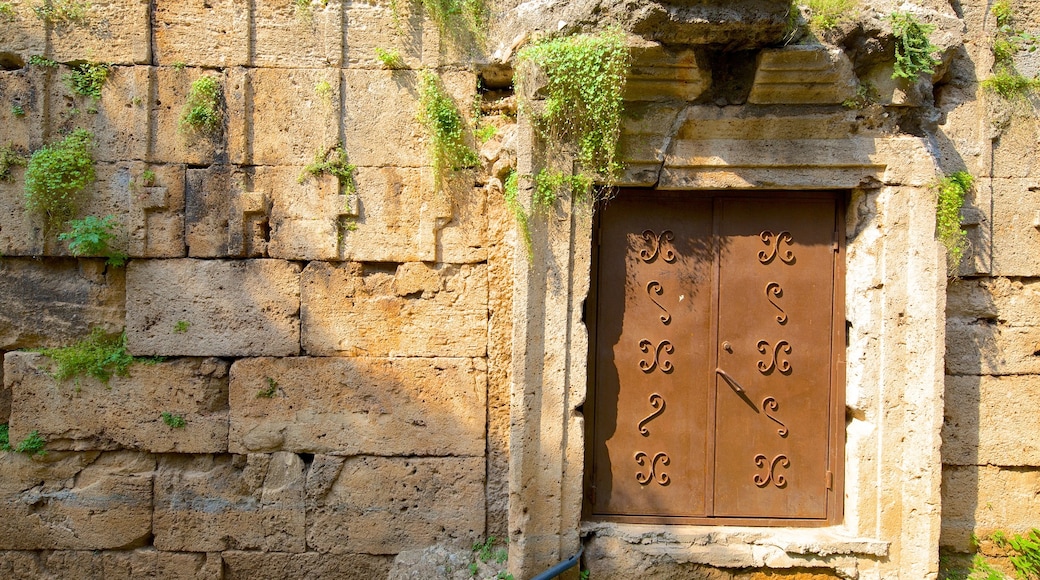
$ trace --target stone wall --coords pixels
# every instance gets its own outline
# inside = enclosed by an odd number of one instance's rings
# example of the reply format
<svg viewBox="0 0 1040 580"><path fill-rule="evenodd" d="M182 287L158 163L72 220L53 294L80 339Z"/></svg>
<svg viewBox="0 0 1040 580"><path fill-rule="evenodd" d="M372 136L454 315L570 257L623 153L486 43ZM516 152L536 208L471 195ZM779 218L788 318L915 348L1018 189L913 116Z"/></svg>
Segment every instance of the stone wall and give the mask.
<svg viewBox="0 0 1040 580"><path fill-rule="evenodd" d="M393 578L467 577L471 545L491 536L510 539L508 569L526 579L585 545L585 564L599 578L935 578L941 549L966 554L975 536L1040 526L1039 314L1040 202L1035 200L1039 131L1032 102L1007 103L979 86L990 75L995 24L988 1L865 2L846 23L816 39L790 34L787 1L493 3L484 51L458 42L412 2L92 1L82 22L42 21L28 0L10 0L0 19L0 145L27 154L79 127L93 132L97 176L77 217L113 215L120 225L114 247L130 257L127 267L109 266L101 256L74 257L40 218L25 211L25 167L0 182L0 416L14 445L34 432L46 440L46 455L0 451L0 569L5 577ZM567 198L532 228L533 254L529 258L501 194L507 170L538 171L540 141L511 93L511 69L517 48L537 35L594 30L611 22L623 28L634 51L622 138L623 185L667 190L834 189L848 192L847 315L848 320L844 520L821 530L622 526L581 521L587 347L583 314L589 279L592 212ZM421 69L435 70L473 128L476 101L499 132L480 148L480 167L456 173L438 190L417 108ZM71 345L96 329L124 333L130 354L153 358L110 380L53 378L53 361L34 350ZM934 177L959 169L979 178L962 218L972 246L948 284L934 237ZM885 14L906 8L934 26L943 64L916 84L891 81L892 35ZM210 137L185 130L180 121L192 82L207 75L221 89L222 128ZM327 175L306 177L307 164L340 143L356 168L353 191ZM99 99L75 95L65 77L83 60L113 65ZM1040 33L1040 2L1012 2L1018 28ZM399 50L404 69L386 70L375 49ZM1028 75L1040 70L1040 58L1023 51L1015 64ZM57 67L29 65L31 55L54 59Z"/></svg>

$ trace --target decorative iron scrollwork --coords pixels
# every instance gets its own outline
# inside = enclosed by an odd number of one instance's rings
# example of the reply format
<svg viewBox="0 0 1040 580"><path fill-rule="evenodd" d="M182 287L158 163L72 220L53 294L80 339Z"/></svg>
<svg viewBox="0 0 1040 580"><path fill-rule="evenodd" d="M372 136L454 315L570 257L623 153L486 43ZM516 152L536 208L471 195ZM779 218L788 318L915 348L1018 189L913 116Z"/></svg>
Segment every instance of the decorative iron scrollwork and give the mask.
<svg viewBox="0 0 1040 580"><path fill-rule="evenodd" d="M780 284L776 282L770 282L765 289L766 296L771 305L774 307L781 313L775 317L779 324L786 324L788 317L784 309L773 299L779 299L784 294Z"/></svg>
<svg viewBox="0 0 1040 580"><path fill-rule="evenodd" d="M782 427L776 431L780 437L786 437L789 431L785 424L772 414L778 411L779 404L774 397L767 397L762 402L762 409L765 415L771 420Z"/></svg>
<svg viewBox="0 0 1040 580"><path fill-rule="evenodd" d="M784 475L776 473L776 469L778 464L785 469L789 468L791 463L785 454L779 454L770 461L767 462L768 457L762 453L755 456L755 463L758 468L767 469L763 473L754 475L753 480L757 487L764 488L771 482L778 488L783 488L787 486L787 481Z"/></svg>
<svg viewBox="0 0 1040 580"><path fill-rule="evenodd" d="M664 293L663 286L657 281L650 281L646 288L651 301L663 311L663 313L660 317L662 323L666 325L670 323L671 319L671 316L667 309L654 298L654 294L660 296Z"/></svg>
<svg viewBox="0 0 1040 580"><path fill-rule="evenodd" d="M666 453L660 452L654 455L653 459L648 462L649 454L642 452L637 452L634 457L637 464L642 467L649 467L647 474L640 471L636 473L635 477L638 483L642 485L646 485L653 481L663 486L668 485L670 481L670 477L662 471L658 471L658 464L665 466L669 465L670 460Z"/></svg>
<svg viewBox="0 0 1040 580"><path fill-rule="evenodd" d="M757 343L757 350L762 354L772 356L769 360L760 360L757 364L758 368L762 374L769 374L774 368L783 374L789 374L791 371L791 365L789 361L779 356L781 351L788 355L792 353L792 348L789 343L785 340L778 341L775 346L771 350L769 341L762 340Z"/></svg>
<svg viewBox="0 0 1040 580"><path fill-rule="evenodd" d="M650 230L645 230L642 234L643 239L649 244L650 248L641 250L639 256L644 262L649 263L653 261L659 254L666 263L672 263L676 261L676 254L670 249L663 246L663 242L670 242L674 241L674 233L670 230L665 230L658 234Z"/></svg>
<svg viewBox="0 0 1040 580"><path fill-rule="evenodd" d="M641 435L648 437L650 433L649 432L645 425L655 418L663 413L665 406L665 401L663 397L657 393L653 393L649 397L650 406L655 410L649 415L637 423L637 428Z"/></svg>
<svg viewBox="0 0 1040 580"><path fill-rule="evenodd" d="M668 360L662 358L662 352L669 355L674 354L674 347L670 341L666 340L661 341L654 349L651 340L644 339L639 342L639 347L642 352L646 354L653 354L653 360L640 360L639 364L639 368L645 372L649 373L659 366L661 371L665 373L670 373L673 369L672 363Z"/></svg>
<svg viewBox="0 0 1040 580"><path fill-rule="evenodd" d="M760 234L760 238L767 247L768 251L763 250L758 253L758 259L763 264L768 264L778 257L783 262L787 264L793 264L795 260L794 254L790 249L782 251L780 249L781 243L785 243L789 246L792 245L793 238L790 232L786 231L775 234L772 231L766 230Z"/></svg>

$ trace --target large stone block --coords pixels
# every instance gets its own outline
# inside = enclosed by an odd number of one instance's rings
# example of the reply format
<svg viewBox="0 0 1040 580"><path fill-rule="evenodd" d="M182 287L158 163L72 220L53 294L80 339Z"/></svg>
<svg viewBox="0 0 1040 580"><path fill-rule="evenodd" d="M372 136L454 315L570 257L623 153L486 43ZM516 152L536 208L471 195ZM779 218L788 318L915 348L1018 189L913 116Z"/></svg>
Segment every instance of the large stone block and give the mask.
<svg viewBox="0 0 1040 580"><path fill-rule="evenodd" d="M354 3L322 2L298 2L282 0L259 0L253 4L252 24L254 39L252 46L252 65L259 67L306 67L310 68L339 67L342 59L343 43L347 36L344 32L343 10ZM352 21L350 35L354 33Z"/></svg>
<svg viewBox="0 0 1040 580"><path fill-rule="evenodd" d="M102 260L84 260L62 259L42 261L7 257L0 259L0 351L31 348L64 346L83 338L95 327L101 327L108 331L116 332L123 328L125 313L125 277L123 269L106 268Z"/></svg>
<svg viewBox="0 0 1040 580"><path fill-rule="evenodd" d="M185 208L186 230L185 239L190 257L261 257L267 255L270 208L270 195L264 191L252 188L253 176L259 168L243 169L236 166L214 165L204 169L188 169L186 175Z"/></svg>
<svg viewBox="0 0 1040 580"><path fill-rule="evenodd" d="M989 320L1011 327L1025 327L1040 326L1040 283L1039 279L1021 278L983 278L954 280L948 283L946 313L948 318L963 322Z"/></svg>
<svg viewBox="0 0 1040 580"><path fill-rule="evenodd" d="M149 161L201 165L228 162L229 134L241 132L246 118L241 109L239 94L244 91L244 73L234 71L222 73L193 68L173 67L151 67L153 100L148 102L150 120ZM192 83L203 76L210 76L217 80L222 95L219 108L223 118L221 131L213 135L198 132L181 123ZM167 8L186 7L192 4L179 2L174 5L157 7L157 12ZM216 21L206 20L206 24L212 24Z"/></svg>
<svg viewBox="0 0 1040 580"><path fill-rule="evenodd" d="M839 104L855 95L857 82L850 60L841 49L818 46L793 45L780 49L765 49L759 55L754 81L748 99L748 103L761 105L784 104L800 105L823 104Z"/></svg>
<svg viewBox="0 0 1040 580"><path fill-rule="evenodd" d="M133 261L127 267L127 342L129 350L136 355L185 356L284 356L298 354L300 349L300 265L278 260L224 261L182 259L155 261Z"/></svg>
<svg viewBox="0 0 1040 580"><path fill-rule="evenodd" d="M52 377L50 360L40 354L12 352L4 357L5 386L12 391L11 438L19 439L36 430L49 442L49 449L84 451L129 448L159 453L213 453L227 451L228 416L227 403L227 363L218 359L183 359L151 364L135 364L129 369L130 377L113 376L107 385L93 378L85 377L59 383ZM186 425L180 429L167 426L161 418L163 411L185 418Z"/></svg>
<svg viewBox="0 0 1040 580"><path fill-rule="evenodd" d="M16 70L0 70L0 101L6 104L0 108L0 125L5 129L0 137L0 148L11 147L25 155L43 145L45 125L44 118L45 89L50 68L27 66ZM3 36L10 23L5 23L0 32L0 47L4 46ZM23 64L15 61L14 65ZM4 49L0 48L0 56Z"/></svg>
<svg viewBox="0 0 1040 580"><path fill-rule="evenodd" d="M346 195L338 179L330 175L311 176L305 173L303 167L266 167L256 169L254 184L260 194L271 199L270 219L270 240L267 246L268 255L275 258L318 260L338 260L348 232L352 238L351 228L357 228L358 200L356 194Z"/></svg>
<svg viewBox="0 0 1040 580"><path fill-rule="evenodd" d="M182 63L192 66L219 68L249 65L250 29L251 5L245 0L191 0L182 2L156 4L152 18L153 22L154 63L167 66Z"/></svg>
<svg viewBox="0 0 1040 580"><path fill-rule="evenodd" d="M222 553L224 568L224 580L254 580L258 578L278 578L284 580L310 580L315 578L345 580L368 580L386 577L392 562L392 557L360 554L333 554L310 552L296 554L282 553L249 552L232 550Z"/></svg>
<svg viewBox="0 0 1040 580"><path fill-rule="evenodd" d="M135 580L141 578L166 578L212 580L221 578L222 561L219 554L183 553L160 552L150 548L139 548L132 550L94 551L78 550L59 550L42 552L16 551L0 552L0 575L10 580L36 580L42 578L75 578L79 580Z"/></svg>
<svg viewBox="0 0 1040 580"><path fill-rule="evenodd" d="M165 456L160 460L155 480L154 546L161 550L188 551L218 551L230 549L253 549L282 552L304 552L304 463L296 454L277 453L272 455Z"/></svg>
<svg viewBox="0 0 1040 580"><path fill-rule="evenodd" d="M13 550L58 549L97 550L135 547L148 543L152 527L152 475L156 459L143 453L125 451L104 453L77 453L51 452L40 458L13 452L0 452L0 549Z"/></svg>
<svg viewBox="0 0 1040 580"><path fill-rule="evenodd" d="M1023 533L1037 526L1037 515L1040 511L1040 470L1019 468L1005 469L987 464L986 466L945 466L943 470L942 489L942 502L943 512L941 533L939 541L940 546L966 553L973 550L972 537L984 537L999 529L1005 532Z"/></svg>
<svg viewBox="0 0 1040 580"><path fill-rule="evenodd" d="M343 71L344 93L343 130L351 162L359 166L372 167L417 167L430 165L429 139L417 120L418 106L418 73L411 71L395 71L348 69ZM472 72L445 72L441 77L444 88L455 101L463 115L468 118L476 91L476 79Z"/></svg>
<svg viewBox="0 0 1040 580"><path fill-rule="evenodd" d="M483 458L391 458L359 456L345 459L319 455L307 477L307 545L321 552L344 553L392 554L419 546L448 542L470 544L482 536L485 524L484 479L485 466Z"/></svg>
<svg viewBox="0 0 1040 580"><path fill-rule="evenodd" d="M949 376L946 381L945 412L942 436L943 440L942 455L944 464L961 465L1040 466L1040 444L1035 435L1040 431L1040 415L1036 411L1040 406L1040 389L1036 389L1037 377L1029 375L1009 376Z"/></svg>
<svg viewBox="0 0 1040 580"><path fill-rule="evenodd" d="M946 366L948 374L959 375L973 375L1040 374L1040 326L1010 327L989 319L970 321L950 319L946 325Z"/></svg>
<svg viewBox="0 0 1040 580"><path fill-rule="evenodd" d="M265 452L279 450L346 455L426 455L483 456L485 431L486 365L481 359L265 358L238 360L231 370L231 452Z"/></svg>
<svg viewBox="0 0 1040 580"><path fill-rule="evenodd" d="M74 94L67 79L72 69L62 66L49 75L48 87L50 103L47 127L52 140L77 128L88 129L94 135L94 145L91 152L96 161L144 160L147 154L149 134L148 104L150 97L151 71L149 66L115 66L110 69L102 88L100 99Z"/></svg>
<svg viewBox="0 0 1040 580"><path fill-rule="evenodd" d="M136 257L176 257L184 255L183 227L184 214L183 167L174 165L149 166L142 162L96 163L95 168L96 180L86 187L80 195L81 200L74 218L113 216L115 220L114 239L108 241L109 249ZM44 217L26 212L24 190L21 186L24 169L17 168L13 171L14 181L0 183L0 252L9 256L71 256L67 243L57 238L67 227L47 229ZM145 187L141 177L147 169L156 175L154 187Z"/></svg>
<svg viewBox="0 0 1040 580"><path fill-rule="evenodd" d="M259 68L250 70L247 76L248 90L252 96L245 104L247 117L251 119L249 143L232 156L232 161L260 165L304 165L313 161L316 154L336 145L339 140L340 104L340 82L335 70L323 69L267 69ZM380 109L396 110L396 106L387 106L388 102L384 101L365 113L370 116ZM354 143L347 139L346 152L351 155ZM250 159L240 159L237 155L248 155ZM370 141L376 135L368 135L365 141Z"/></svg>
<svg viewBox="0 0 1040 580"><path fill-rule="evenodd" d="M1024 179L992 179L993 190L992 241L993 257L992 274L1000 276L1031 276L1037 274L1037 256L1040 251L1040 178ZM1021 157L1035 158L1037 155L1027 155L1020 152Z"/></svg>
<svg viewBox="0 0 1040 580"><path fill-rule="evenodd" d="M345 5L347 29L345 58L347 66L354 68L382 69L382 65L376 54L376 49L396 50L407 68L416 69L422 65L423 39L423 12L418 6L407 3L397 3L398 16L395 18L391 0L376 0L371 2L350 2Z"/></svg>
<svg viewBox="0 0 1040 580"><path fill-rule="evenodd" d="M61 62L83 59L95 60L116 64L149 64L151 55L150 6L149 0L97 0L89 3L82 23L70 24L58 24L50 26L48 57Z"/></svg>
<svg viewBox="0 0 1040 580"><path fill-rule="evenodd" d="M338 265L311 261L302 276L302 311L303 345L306 352L314 355L379 356L449 356L482 357L487 352L488 296L486 265L432 265L413 263L402 264L391 270L376 265L368 269L353 263Z"/></svg>
<svg viewBox="0 0 1040 580"><path fill-rule="evenodd" d="M13 53L26 61L31 54L44 54L47 44L47 34L45 24L33 14L33 7L37 4L29 0L10 0L9 4L13 13L3 23L0 27L0 51Z"/></svg>
<svg viewBox="0 0 1040 580"><path fill-rule="evenodd" d="M994 179L1013 179L1031 178L1035 181L1040 175L1040 163L1038 163L1038 139L1040 139L1040 130L1030 115L1022 115L1021 111L1012 114L1001 131L998 139L993 140L992 159L992 175Z"/></svg>

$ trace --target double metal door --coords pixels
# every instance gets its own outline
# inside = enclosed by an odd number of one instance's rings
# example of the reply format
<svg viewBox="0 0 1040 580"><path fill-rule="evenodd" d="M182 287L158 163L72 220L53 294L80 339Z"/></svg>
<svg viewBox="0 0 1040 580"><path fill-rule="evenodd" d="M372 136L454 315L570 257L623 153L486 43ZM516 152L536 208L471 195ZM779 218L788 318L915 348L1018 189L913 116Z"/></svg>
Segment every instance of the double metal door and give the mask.
<svg viewBox="0 0 1040 580"><path fill-rule="evenodd" d="M722 195L672 196L624 191L602 208L598 218L595 287L590 306L591 355L589 433L588 516L641 521L751 520L755 523L826 523L839 518L841 442L843 422L842 236L839 226L840 198L827 194L799 195L778 193L739 197Z"/></svg>

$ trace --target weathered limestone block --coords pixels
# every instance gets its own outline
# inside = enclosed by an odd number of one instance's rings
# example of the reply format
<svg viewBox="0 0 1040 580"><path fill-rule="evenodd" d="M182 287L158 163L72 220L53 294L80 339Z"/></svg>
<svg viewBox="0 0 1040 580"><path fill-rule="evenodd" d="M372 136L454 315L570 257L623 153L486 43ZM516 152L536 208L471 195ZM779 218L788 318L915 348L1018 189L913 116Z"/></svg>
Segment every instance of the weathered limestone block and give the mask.
<svg viewBox="0 0 1040 580"><path fill-rule="evenodd" d="M946 380L945 413L942 436L942 456L944 465L973 465L982 464L1006 466L1040 466L1040 443L1035 435L1040 431L1040 390L1035 388L1038 382L1036 376L1026 375L1009 376L948 376Z"/></svg>
<svg viewBox="0 0 1040 580"><path fill-rule="evenodd" d="M0 452L0 549L13 550L56 549L95 550L129 548L147 543L151 533L152 507L152 475L156 459L143 453L125 451L102 453L76 453L50 452L46 456L33 458L16 452Z"/></svg>
<svg viewBox="0 0 1040 580"><path fill-rule="evenodd" d="M96 551L76 550L59 550L43 552L15 551L0 552L0 575L10 580L34 580L42 578L75 578L79 580L129 580L141 578L168 578L209 580L221 578L221 554L182 553L160 552L150 548L139 548L132 550Z"/></svg>
<svg viewBox="0 0 1040 580"><path fill-rule="evenodd" d="M27 66L16 70L0 70L0 101L7 104L0 108L0 125L5 129L0 137L0 148L10 146L25 155L38 148L43 144L45 127L44 118L44 91L40 89L46 85L49 68ZM3 51L7 49L3 39L4 35L11 23L5 23L0 29L0 63L3 58ZM26 54L38 54L42 52L42 47L38 52L24 53L19 57L27 58ZM23 64L15 61L14 65ZM1 185L11 182L0 182Z"/></svg>
<svg viewBox="0 0 1040 580"><path fill-rule="evenodd" d="M149 168L156 174L156 182L163 184L164 192L140 186L143 172L150 167L141 162L117 163L96 163L95 168L96 180L86 187L80 195L80 206L75 218L113 216L117 224L114 239L108 241L109 249L136 257L153 256L182 256L184 252L183 231L183 168L179 166L156 166ZM24 168L16 168L12 173L18 178L12 182L0 182L0 253L11 256L71 256L67 243L56 239L60 231L46 231L44 217L26 212L22 180Z"/></svg>
<svg viewBox="0 0 1040 580"><path fill-rule="evenodd" d="M50 374L50 360L40 354L11 352L4 359L6 386L12 390L11 438L18 440L36 430L47 440L50 449L82 451L128 448L159 453L213 453L227 451L228 416L227 403L227 363L218 359L182 359L152 364L137 364L132 366L128 377L113 376L107 385L88 377L57 383ZM167 426L160 417L164 411L185 418L186 425L180 429Z"/></svg>
<svg viewBox="0 0 1040 580"><path fill-rule="evenodd" d="M127 267L127 342L129 350L136 355L185 356L284 356L298 354L300 349L300 265L278 260L224 261L182 259L155 261L133 261Z"/></svg>
<svg viewBox="0 0 1040 580"><path fill-rule="evenodd" d="M432 265L409 263L400 265L393 271L373 269L368 271L358 264L335 265L311 261L302 275L302 311L303 345L306 352L313 355L380 356L448 356L483 357L487 348L487 274L485 265Z"/></svg>
<svg viewBox="0 0 1040 580"><path fill-rule="evenodd" d="M418 80L418 73L409 71L363 70L347 69L343 71L344 94L343 128L351 162L361 167L417 167L429 165L428 138L416 119ZM445 73L440 77L445 89L452 96L464 116L468 117L476 90L476 78L472 72L454 71Z"/></svg>
<svg viewBox="0 0 1040 580"><path fill-rule="evenodd" d="M266 255L268 246L268 227L271 210L270 196L265 190L252 188L250 184L256 169L245 170L235 166L214 165L204 169L189 169L186 173L185 210L186 230L185 239L190 257L261 257Z"/></svg>
<svg viewBox="0 0 1040 580"><path fill-rule="evenodd" d="M93 327L100 326L107 331L116 332L123 328L125 313L125 277L123 269L105 268L102 260L85 260L63 259L39 261L29 259L3 258L0 262L0 351L31 348L63 346L84 338Z"/></svg>
<svg viewBox="0 0 1040 580"><path fill-rule="evenodd" d="M231 452L238 453L281 450L344 455L428 455L483 456L485 431L486 365L481 359L261 358L238 360L231 369ZM269 391L276 385L272 396L260 395Z"/></svg>
<svg viewBox="0 0 1040 580"><path fill-rule="evenodd" d="M1033 116L1020 113L1010 114L1005 126L1003 126L998 139L993 140L992 151L992 175L994 179L1011 179L1032 178L1035 184L1040 176L1040 162L1038 162L1040 130Z"/></svg>
<svg viewBox="0 0 1040 580"><path fill-rule="evenodd" d="M1040 374L1040 326L1012 327L997 323L989 319L970 321L949 319L947 323L946 364L949 373L955 375L971 375Z"/></svg>
<svg viewBox="0 0 1040 580"><path fill-rule="evenodd" d="M274 200L271 222L269 253L272 257L347 260L373 262L433 261L451 263L471 263L486 260L486 193L464 182L469 173L460 177L458 191L435 193L427 171L413 168L363 167L353 174L358 192L348 197L334 195L339 186L333 178L308 179L301 185L294 182L293 175L299 168L280 174L275 170L257 169L258 188L262 179L280 178L281 187L273 186Z"/></svg>
<svg viewBox="0 0 1040 580"><path fill-rule="evenodd" d="M91 152L96 161L119 161L143 159L147 156L149 133L150 67L140 66L115 66L110 69L101 91L101 98L96 100L92 97L75 95L65 79L72 70L62 65L49 76L48 88L50 103L47 127L51 139L55 140L77 128L88 129L94 135L94 145Z"/></svg>
<svg viewBox="0 0 1040 580"><path fill-rule="evenodd" d="M252 549L283 552L304 552L304 463L297 455L288 453L277 453L272 455L165 456L160 459L155 481L154 545L157 549L195 552L234 549Z"/></svg>
<svg viewBox="0 0 1040 580"><path fill-rule="evenodd" d="M277 578L287 580L310 580L316 578L325 578L341 580L369 580L377 578L385 578L392 562L392 557L360 554L333 554L310 552L296 554L282 553L249 552L232 550L222 553L224 568L224 580L254 580L260 578Z"/></svg>
<svg viewBox="0 0 1040 580"><path fill-rule="evenodd" d="M1036 308L1040 300L1040 279L999 278L960 279L951 281L948 285L946 314L948 318L963 322L970 322L978 320L992 320L1002 325L1013 327L1025 327L1040 326L1040 309Z"/></svg>
<svg viewBox="0 0 1040 580"><path fill-rule="evenodd" d="M149 64L151 54L149 0L101 0L89 2L83 24L58 24L50 27L48 58L63 62L86 58L116 64Z"/></svg>
<svg viewBox="0 0 1040 580"><path fill-rule="evenodd" d="M194 66L218 68L249 65L250 23L251 10L246 0L193 0L187 2L163 3L156 5L153 16L154 62L168 66L181 63Z"/></svg>
<svg viewBox="0 0 1040 580"><path fill-rule="evenodd" d="M244 73L208 71L194 68L168 67L151 67L153 100L148 102L151 123L149 161L157 162L202 165L228 162L229 133L241 133L246 117L237 105L241 102L235 95L245 90L239 79ZM216 135L201 133L180 124L192 83L202 76L210 76L216 79L223 95L220 106L223 117L223 129ZM188 7L193 3L179 3L155 8L157 15L164 10ZM224 25L223 21L205 19L197 24L198 28L218 23ZM162 27L157 25L157 37ZM201 53L196 47L194 53Z"/></svg>
<svg viewBox="0 0 1040 580"><path fill-rule="evenodd" d="M704 62L699 61L697 52L692 50L669 49L658 44L631 48L632 63L625 87L625 100L630 102L645 101L663 101L674 100L690 102L695 100L712 84L709 69Z"/></svg>
<svg viewBox="0 0 1040 580"><path fill-rule="evenodd" d="M1040 179L1035 178L1027 179L992 179L993 189L993 232L992 236L993 260L992 274L1000 276L1028 276L1037 274L1037 256L1040 251ZM1035 157L1035 155L1023 155L1023 157Z"/></svg>
<svg viewBox="0 0 1040 580"><path fill-rule="evenodd" d="M851 63L842 49L819 46L795 45L779 49L765 49L759 55L754 81L747 103L764 105L779 104L801 105L816 104L839 104L855 95L857 82Z"/></svg>
<svg viewBox="0 0 1040 580"><path fill-rule="evenodd" d="M353 237L352 228L357 229L358 199L356 194L346 195L338 179L334 176L323 174L315 177L305 173L303 167L261 167L256 170L254 182L257 189L271 193L272 201L269 221L270 227L270 239L267 249L268 255L275 258L318 260L334 260L339 258L340 250L348 233ZM301 184L300 180L302 176L307 176Z"/></svg>
<svg viewBox="0 0 1040 580"><path fill-rule="evenodd" d="M32 9L36 4L29 0L10 0L12 13L0 29L0 51L8 52L19 57L26 62L31 54L44 54L47 43L47 34L45 24L35 16Z"/></svg>
<svg viewBox="0 0 1040 580"><path fill-rule="evenodd" d="M307 545L321 552L342 553L393 554L410 548L444 542L470 544L483 535L485 518L483 458L391 458L360 456L343 459L325 456L322 460L329 464L317 472L318 458L307 477Z"/></svg>
<svg viewBox="0 0 1040 580"><path fill-rule="evenodd" d="M651 186L657 183L672 136L671 130L684 106L670 103L632 102L625 104L619 148L621 158L625 166L622 184L629 186Z"/></svg>
<svg viewBox="0 0 1040 580"><path fill-rule="evenodd" d="M246 80L251 98L246 104L246 116L251 120L249 142L245 147L236 147L231 159L233 163L244 162L260 165L304 165L313 161L316 154L336 145L339 139L340 103L340 90L339 75L327 69L258 69L249 70ZM366 113L371 116L376 110L388 109L399 115L398 105L390 107L381 101ZM348 139L346 148L349 156L355 143ZM376 135L369 135L363 140L371 141ZM252 159L245 159L246 151Z"/></svg>
<svg viewBox="0 0 1040 580"><path fill-rule="evenodd" d="M259 0L253 4L252 25L255 38L252 47L252 65L259 67L301 67L316 68L340 66L345 38L342 12L345 7L353 4L313 2L304 3L281 0ZM354 23L350 22L350 35L354 30Z"/></svg>
<svg viewBox="0 0 1040 580"><path fill-rule="evenodd" d="M1019 468L1009 469L989 465L985 466L944 467L942 487L943 491L942 502L943 506L942 529L939 545L966 553L973 550L972 536L984 537L999 529L1008 532L1022 533L1037 526L1037 515L1040 511L1040 470Z"/></svg>
<svg viewBox="0 0 1040 580"><path fill-rule="evenodd" d="M347 27L345 56L347 65L352 68L364 68L377 69L383 67L376 55L376 47L387 51L396 50L408 68L417 69L422 65L421 53L424 47L423 22L424 18L421 10L417 10L410 4L398 3L399 18L395 21L389 0L377 0L370 2L350 2L345 5ZM431 22L430 27L436 28Z"/></svg>

